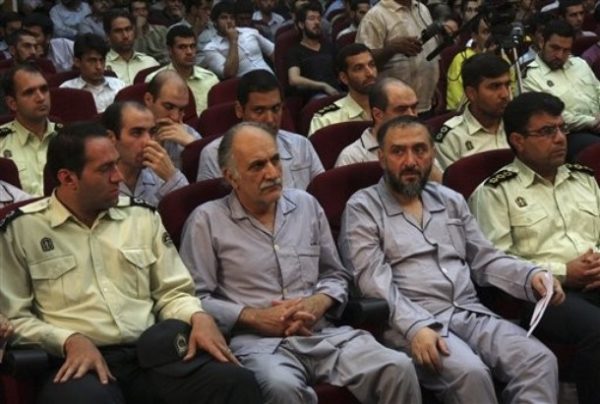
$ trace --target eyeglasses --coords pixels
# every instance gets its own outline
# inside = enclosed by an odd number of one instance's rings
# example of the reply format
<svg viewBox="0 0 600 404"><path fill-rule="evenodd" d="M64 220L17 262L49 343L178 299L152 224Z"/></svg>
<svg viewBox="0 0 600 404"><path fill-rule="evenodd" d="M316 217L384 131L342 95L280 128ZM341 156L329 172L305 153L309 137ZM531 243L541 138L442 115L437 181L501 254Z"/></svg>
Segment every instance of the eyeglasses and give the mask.
<svg viewBox="0 0 600 404"><path fill-rule="evenodd" d="M544 126L541 128L536 130L524 131L527 136L538 137L550 138L556 136L559 131L563 134L568 134L569 130L566 125L567 124L563 123L559 125L552 125Z"/></svg>

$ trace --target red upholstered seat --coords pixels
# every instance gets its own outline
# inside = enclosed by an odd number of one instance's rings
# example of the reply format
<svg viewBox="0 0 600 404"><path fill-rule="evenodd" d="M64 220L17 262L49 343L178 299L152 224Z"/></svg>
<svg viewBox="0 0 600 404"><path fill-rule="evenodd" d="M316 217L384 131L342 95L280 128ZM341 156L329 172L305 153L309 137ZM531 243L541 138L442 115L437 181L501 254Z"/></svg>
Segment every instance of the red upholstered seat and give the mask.
<svg viewBox="0 0 600 404"><path fill-rule="evenodd" d="M51 108L50 115L57 118L59 122L64 124L79 121L94 120L97 115L97 109L92 94L87 91L78 89L58 88L50 88Z"/></svg>
<svg viewBox="0 0 600 404"><path fill-rule="evenodd" d="M593 169L595 177L597 182L600 183L600 144L594 144L589 146L584 149L577 155L576 160L580 163Z"/></svg>
<svg viewBox="0 0 600 404"><path fill-rule="evenodd" d="M320 174L312 180L307 189L307 191L317 199L323 208L330 225L334 239L337 240L341 223L341 217L346 205L347 200L357 191L377 183L381 177L383 172L378 162L370 162L349 165L331 169Z"/></svg>
<svg viewBox="0 0 600 404"><path fill-rule="evenodd" d="M21 184L19 176L18 169L13 160L6 158L0 158L0 179L18 188L21 188Z"/></svg>
<svg viewBox="0 0 600 404"><path fill-rule="evenodd" d="M338 157L342 150L359 138L365 129L372 125L372 121L353 121L335 124L325 127L317 131L309 138L315 149L326 171L333 168Z"/></svg>
<svg viewBox="0 0 600 404"><path fill-rule="evenodd" d="M237 91L240 79L236 77L225 80L213 86L209 91L207 97L207 103L208 107L210 107L218 104L234 102L237 98Z"/></svg>
<svg viewBox="0 0 600 404"><path fill-rule="evenodd" d="M182 163L182 171L190 183L196 182L198 171L199 159L203 148L221 135L215 135L213 136L204 137L187 145L183 150L181 155Z"/></svg>

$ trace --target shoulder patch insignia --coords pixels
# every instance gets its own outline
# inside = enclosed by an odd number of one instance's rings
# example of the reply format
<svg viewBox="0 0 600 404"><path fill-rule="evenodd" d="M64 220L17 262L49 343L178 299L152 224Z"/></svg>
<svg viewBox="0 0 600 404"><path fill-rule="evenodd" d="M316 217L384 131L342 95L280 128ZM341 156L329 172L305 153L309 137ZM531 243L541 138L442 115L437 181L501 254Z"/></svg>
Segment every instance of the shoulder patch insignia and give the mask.
<svg viewBox="0 0 600 404"><path fill-rule="evenodd" d="M130 207L131 206L138 206L147 208L153 211L156 211L156 207L152 206L142 199L141 198L131 197Z"/></svg>
<svg viewBox="0 0 600 404"><path fill-rule="evenodd" d="M13 129L9 127L1 127L0 130L0 138L3 138L15 132L14 129Z"/></svg>
<svg viewBox="0 0 600 404"><path fill-rule="evenodd" d="M4 218L0 219L0 233L4 233L11 222L18 217L24 214L24 212L20 209L18 208L13 210L4 216Z"/></svg>
<svg viewBox="0 0 600 404"><path fill-rule="evenodd" d="M332 103L318 110L316 114L320 115L324 115L331 112L336 111L340 109L340 107L334 103Z"/></svg>
<svg viewBox="0 0 600 404"><path fill-rule="evenodd" d="M581 172L593 176L595 172L594 169L584 165L576 163L576 164L569 163L565 165L569 170Z"/></svg>
<svg viewBox="0 0 600 404"><path fill-rule="evenodd" d="M451 128L449 126L445 125L443 126L442 126L438 133L435 134L434 137L433 136L435 142L441 143Z"/></svg>
<svg viewBox="0 0 600 404"><path fill-rule="evenodd" d="M485 181L485 185L495 187L499 184L510 179L517 177L519 175L516 172L507 170L503 170L496 173L489 178Z"/></svg>

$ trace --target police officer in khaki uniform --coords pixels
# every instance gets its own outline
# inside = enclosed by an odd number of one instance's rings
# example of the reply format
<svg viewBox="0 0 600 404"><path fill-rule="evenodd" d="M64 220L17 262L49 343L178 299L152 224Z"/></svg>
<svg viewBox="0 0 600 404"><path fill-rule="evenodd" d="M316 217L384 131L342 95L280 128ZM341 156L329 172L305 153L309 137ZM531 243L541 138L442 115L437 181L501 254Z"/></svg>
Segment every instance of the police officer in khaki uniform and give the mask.
<svg viewBox="0 0 600 404"><path fill-rule="evenodd" d="M0 127L0 156L12 159L17 166L21 183L24 191L32 195L39 196L43 194L43 171L46 161L46 154L49 141L55 133L55 124L48 120L50 109L50 98L48 85L41 73L35 66L25 64L16 66L7 72L2 81L3 89L7 105L15 115L16 119Z"/></svg>
<svg viewBox="0 0 600 404"><path fill-rule="evenodd" d="M564 118L569 128L567 160L572 160L580 150L591 144L600 142L600 96L600 83L587 63L583 59L571 56L571 50L575 36L573 28L566 22L562 20L548 22L544 28L541 48L534 61L529 64L524 72L523 85L525 91L540 91L552 94L560 98L565 104Z"/></svg>
<svg viewBox="0 0 600 404"><path fill-rule="evenodd" d="M564 105L560 99L546 93L533 92L518 96L506 109L504 119L511 146L516 155L516 159L479 186L470 199L470 207L487 237L500 249L508 253L536 263L552 271L562 281L567 297L562 306L548 307L538 327L538 334L553 342L572 344L577 347L573 368L580 404L596 403L600 394L600 255L597 251L600 240L600 191L591 169L580 165L565 164L567 134L562 116Z"/></svg>
<svg viewBox="0 0 600 404"><path fill-rule="evenodd" d="M508 63L501 58L491 53L482 53L465 60L461 72L465 94L469 101L462 115L454 117L447 121L434 138L436 142L437 158L443 169L463 157L484 151L508 147L502 121L502 115L511 95L511 80L509 71L510 67Z"/></svg>
<svg viewBox="0 0 600 404"><path fill-rule="evenodd" d="M52 196L24 206L0 224L1 282L0 309L14 325L14 343L39 345L51 355L51 367L37 397L40 403L200 403L261 403L259 389L251 373L239 367L213 319L205 313L194 293L193 282L156 212L130 198L120 198L118 184L123 179L117 167L119 155L103 127L96 124L82 123L66 128L51 140L48 153L49 171L59 184ZM136 340L157 321L177 319L191 325L187 354L188 364L176 361L168 375L151 368L142 368L136 356Z"/></svg>
<svg viewBox="0 0 600 404"><path fill-rule="evenodd" d="M350 44L340 50L336 58L336 66L339 80L348 87L348 94L344 97L318 111L312 118L308 135L310 136L319 129L337 123L351 121L370 120L369 92L375 82L377 75L377 68L371 52L364 44Z"/></svg>

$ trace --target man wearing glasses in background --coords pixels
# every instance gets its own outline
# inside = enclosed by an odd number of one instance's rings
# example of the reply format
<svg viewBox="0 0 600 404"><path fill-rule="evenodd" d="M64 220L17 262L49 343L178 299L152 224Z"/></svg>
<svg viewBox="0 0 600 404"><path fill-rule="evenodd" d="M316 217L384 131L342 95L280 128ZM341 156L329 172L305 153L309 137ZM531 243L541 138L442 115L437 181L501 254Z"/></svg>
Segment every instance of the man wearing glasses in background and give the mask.
<svg viewBox="0 0 600 404"><path fill-rule="evenodd" d="M484 234L499 249L507 253L535 263L550 270L562 283L567 298L561 306L548 306L535 334L544 337L545 341L575 345L577 350L570 370L577 386L579 404L596 403L600 393L600 256L597 251L600 238L600 191L591 169L578 164L565 164L567 149L567 132L562 114L566 106L558 97L542 92L524 93L508 104L504 114L504 123L509 143L516 156L513 162L504 167L479 186L470 199L469 204Z"/></svg>

